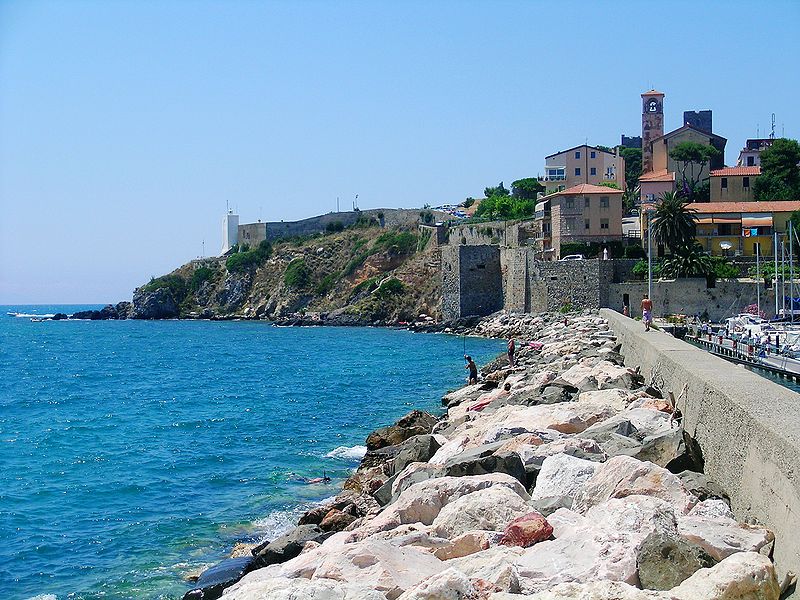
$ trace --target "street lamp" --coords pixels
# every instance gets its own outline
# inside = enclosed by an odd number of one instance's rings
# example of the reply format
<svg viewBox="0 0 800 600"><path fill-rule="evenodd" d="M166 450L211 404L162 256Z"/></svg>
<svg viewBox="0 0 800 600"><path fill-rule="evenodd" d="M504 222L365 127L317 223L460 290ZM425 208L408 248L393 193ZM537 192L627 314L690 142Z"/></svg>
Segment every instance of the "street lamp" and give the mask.
<svg viewBox="0 0 800 600"><path fill-rule="evenodd" d="M652 299L652 229L651 225L653 210L651 206L646 209L647 218L648 250L648 298Z"/></svg>

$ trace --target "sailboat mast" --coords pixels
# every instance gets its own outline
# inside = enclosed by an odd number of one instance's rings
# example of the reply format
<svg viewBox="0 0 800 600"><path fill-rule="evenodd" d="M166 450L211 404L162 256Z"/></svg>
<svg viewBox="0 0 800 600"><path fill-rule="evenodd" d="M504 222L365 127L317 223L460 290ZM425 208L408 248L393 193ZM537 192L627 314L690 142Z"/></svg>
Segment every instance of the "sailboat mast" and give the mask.
<svg viewBox="0 0 800 600"><path fill-rule="evenodd" d="M756 279L757 303L757 307L758 317L761 313L760 308L760 287L761 283L760 272L760 268L759 253L760 243L756 241L755 245L756 253Z"/></svg>
<svg viewBox="0 0 800 600"><path fill-rule="evenodd" d="M774 254L774 288L775 310L775 316L777 319L778 311L778 252L777 231L774 231L773 235L774 239L774 246L773 250Z"/></svg>

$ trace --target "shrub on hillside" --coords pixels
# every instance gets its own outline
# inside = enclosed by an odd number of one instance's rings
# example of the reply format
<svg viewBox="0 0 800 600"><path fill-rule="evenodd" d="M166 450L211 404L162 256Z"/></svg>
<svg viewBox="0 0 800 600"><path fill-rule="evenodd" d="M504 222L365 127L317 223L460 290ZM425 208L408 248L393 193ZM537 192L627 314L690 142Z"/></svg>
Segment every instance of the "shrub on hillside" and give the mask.
<svg viewBox="0 0 800 600"><path fill-rule="evenodd" d="M289 263L284 274L284 283L288 288L298 290L305 288L308 284L310 279L310 271L304 259L300 258L296 258Z"/></svg>
<svg viewBox="0 0 800 600"><path fill-rule="evenodd" d="M404 284L399 280L395 278L392 278L385 281L380 285L375 293L382 298L387 298L391 296L399 295L403 293L405 289Z"/></svg>
<svg viewBox="0 0 800 600"><path fill-rule="evenodd" d="M333 233L340 232L344 230L344 224L340 221L334 221L327 224L325 229L327 233Z"/></svg>
<svg viewBox="0 0 800 600"><path fill-rule="evenodd" d="M323 278L317 285L314 292L318 295L324 295L328 293L334 286L337 279L339 275L338 273L330 273Z"/></svg>
<svg viewBox="0 0 800 600"><path fill-rule="evenodd" d="M234 273L242 272L256 268L265 262L271 254L272 248L269 241L263 240L254 250L243 250L228 257L226 261L226 268L229 272ZM249 248L246 245L241 248Z"/></svg>
<svg viewBox="0 0 800 600"><path fill-rule="evenodd" d="M214 276L215 271L208 267L202 266L194 270L189 284L189 288L192 293L194 293L207 281L211 280Z"/></svg>
<svg viewBox="0 0 800 600"><path fill-rule="evenodd" d="M145 292L152 292L162 288L165 288L169 290L174 300L179 303L184 299L188 292L187 284L184 278L179 275L172 274L150 279L152 280L140 288Z"/></svg>
<svg viewBox="0 0 800 600"><path fill-rule="evenodd" d="M410 232L404 231L387 231L377 238L374 243L373 248L377 251L385 251L396 254L411 254L415 252L417 247L418 237Z"/></svg>

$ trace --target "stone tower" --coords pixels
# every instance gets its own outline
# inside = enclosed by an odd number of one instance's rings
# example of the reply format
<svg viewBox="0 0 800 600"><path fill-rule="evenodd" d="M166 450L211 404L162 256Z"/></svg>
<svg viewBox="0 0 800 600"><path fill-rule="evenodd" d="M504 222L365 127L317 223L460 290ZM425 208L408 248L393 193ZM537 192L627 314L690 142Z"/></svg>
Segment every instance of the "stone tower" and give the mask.
<svg viewBox="0 0 800 600"><path fill-rule="evenodd" d="M643 101L642 124L642 162L643 174L653 170L653 160L652 141L657 138L661 137L664 133L663 116L663 102L664 94L655 90L651 90L640 95Z"/></svg>

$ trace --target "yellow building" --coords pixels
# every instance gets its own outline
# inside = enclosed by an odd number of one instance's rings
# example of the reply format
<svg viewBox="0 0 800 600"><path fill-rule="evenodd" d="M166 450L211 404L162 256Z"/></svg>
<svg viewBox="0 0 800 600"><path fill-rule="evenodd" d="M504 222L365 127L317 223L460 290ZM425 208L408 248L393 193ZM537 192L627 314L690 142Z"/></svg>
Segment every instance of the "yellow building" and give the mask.
<svg viewBox="0 0 800 600"><path fill-rule="evenodd" d="M696 213L696 239L711 255L736 255L755 256L757 245L760 256L770 256L774 255L773 233L777 232L780 238L785 237L788 227L787 223L793 212L800 210L800 201L768 201L764 202L714 202L689 204L688 208ZM731 246L727 250L722 247L723 242Z"/></svg>
<svg viewBox="0 0 800 600"><path fill-rule="evenodd" d="M727 140L720 136L707 132L702 131L690 125L685 125L656 139L651 142L652 146L653 166L652 171L657 172L664 171L677 173L679 182L682 164L672 159L668 154L679 144L685 142L694 142L713 147L717 149L719 154L711 160L711 164L703 166L690 164L689 169L694 172L686 172L687 178L692 178L702 181L708 178L710 170L722 168L724 164L724 153Z"/></svg>
<svg viewBox="0 0 800 600"><path fill-rule="evenodd" d="M710 176L710 202L754 202L753 188L755 179L761 174L760 166L744 166L712 170Z"/></svg>

